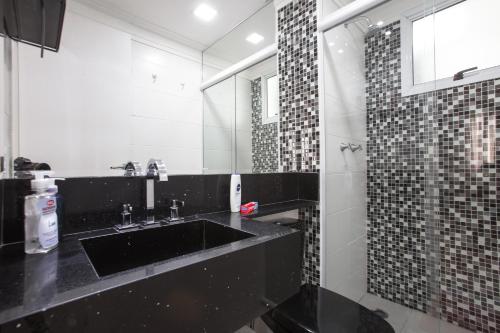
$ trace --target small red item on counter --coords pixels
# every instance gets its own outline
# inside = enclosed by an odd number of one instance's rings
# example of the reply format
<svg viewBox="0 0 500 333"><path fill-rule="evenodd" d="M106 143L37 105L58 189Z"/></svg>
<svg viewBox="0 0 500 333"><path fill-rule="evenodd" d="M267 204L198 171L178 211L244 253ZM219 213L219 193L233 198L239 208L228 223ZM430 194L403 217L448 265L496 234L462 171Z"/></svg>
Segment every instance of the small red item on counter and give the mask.
<svg viewBox="0 0 500 333"><path fill-rule="evenodd" d="M249 203L242 205L241 206L240 211L241 215L248 215L254 212L258 209L258 203L256 202L249 202Z"/></svg>

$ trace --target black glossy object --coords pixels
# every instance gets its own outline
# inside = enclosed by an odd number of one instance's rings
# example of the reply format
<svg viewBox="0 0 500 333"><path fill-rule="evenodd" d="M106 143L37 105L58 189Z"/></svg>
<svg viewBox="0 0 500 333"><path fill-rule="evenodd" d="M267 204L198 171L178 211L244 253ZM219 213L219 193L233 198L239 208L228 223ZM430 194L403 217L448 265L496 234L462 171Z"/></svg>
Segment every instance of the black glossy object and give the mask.
<svg viewBox="0 0 500 333"><path fill-rule="evenodd" d="M188 254L212 248L248 238L253 237L254 235L209 221L203 220L198 220L192 222L177 224L154 229L149 229L80 240L95 270L101 277L119 272Z"/></svg>
<svg viewBox="0 0 500 333"><path fill-rule="evenodd" d="M297 333L301 332L316 333L394 333L392 326L373 312L359 304L343 296L320 287L309 285L304 285L299 292L277 307L265 314L262 318L273 330L276 333Z"/></svg>
<svg viewBox="0 0 500 333"><path fill-rule="evenodd" d="M60 44L66 4L66 0L2 0L3 10L2 24L4 27L4 33L14 40L43 48L47 50L58 51Z"/></svg>

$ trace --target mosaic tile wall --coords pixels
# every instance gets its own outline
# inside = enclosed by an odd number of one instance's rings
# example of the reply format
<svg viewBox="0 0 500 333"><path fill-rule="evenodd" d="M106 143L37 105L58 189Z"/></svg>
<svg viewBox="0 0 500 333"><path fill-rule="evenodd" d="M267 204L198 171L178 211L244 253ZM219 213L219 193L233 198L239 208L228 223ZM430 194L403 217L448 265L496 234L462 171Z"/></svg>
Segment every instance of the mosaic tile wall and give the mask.
<svg viewBox="0 0 500 333"><path fill-rule="evenodd" d="M318 82L317 17L315 0L296 0L280 9L278 13L278 60L280 116L280 164L284 172L294 171L305 172L315 172L319 170L319 113Z"/></svg>
<svg viewBox="0 0 500 333"><path fill-rule="evenodd" d="M278 172L278 124L276 123L262 124L262 98L261 79L259 78L251 81L252 103L252 173L259 173Z"/></svg>
<svg viewBox="0 0 500 333"><path fill-rule="evenodd" d="M280 119L279 128L280 161L279 169L284 172L318 172L320 164L319 129L319 111L317 17L316 0L295 0L280 9L277 14L278 22L278 64ZM319 242L320 217L319 207L309 210L301 209L298 214L305 222L305 247L303 281L309 283L319 285L320 281L319 265L320 261Z"/></svg>
<svg viewBox="0 0 500 333"><path fill-rule="evenodd" d="M319 223L320 213L319 206L312 208L307 208L299 210L299 218L304 224L304 256L302 282L311 284L320 285L320 232Z"/></svg>
<svg viewBox="0 0 500 333"><path fill-rule="evenodd" d="M439 164L438 177L436 185L439 189L439 219L441 230L440 239L441 279L441 297L442 311L448 321L457 323L461 326L483 332L500 332L500 220L500 79L478 83L454 89L444 90L437 93L437 111L434 115L439 124Z"/></svg>
<svg viewBox="0 0 500 333"><path fill-rule="evenodd" d="M406 97L401 97L401 82L400 25L397 21L380 32L366 38L367 121L368 141L367 149L368 169L368 291L393 301L427 312L440 311L443 319L478 332L500 332L499 228L500 156L500 79ZM390 36L383 34L386 29L393 30ZM438 291L432 281L439 281Z"/></svg>

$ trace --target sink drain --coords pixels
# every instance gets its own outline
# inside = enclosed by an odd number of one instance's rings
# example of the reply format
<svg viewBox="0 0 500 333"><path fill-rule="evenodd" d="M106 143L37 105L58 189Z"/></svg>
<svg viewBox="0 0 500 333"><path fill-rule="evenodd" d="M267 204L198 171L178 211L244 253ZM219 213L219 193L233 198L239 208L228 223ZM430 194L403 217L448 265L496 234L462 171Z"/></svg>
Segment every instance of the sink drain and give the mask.
<svg viewBox="0 0 500 333"><path fill-rule="evenodd" d="M389 317L388 313L381 309L376 309L372 311L374 312L374 313L380 317L384 319L387 319Z"/></svg>

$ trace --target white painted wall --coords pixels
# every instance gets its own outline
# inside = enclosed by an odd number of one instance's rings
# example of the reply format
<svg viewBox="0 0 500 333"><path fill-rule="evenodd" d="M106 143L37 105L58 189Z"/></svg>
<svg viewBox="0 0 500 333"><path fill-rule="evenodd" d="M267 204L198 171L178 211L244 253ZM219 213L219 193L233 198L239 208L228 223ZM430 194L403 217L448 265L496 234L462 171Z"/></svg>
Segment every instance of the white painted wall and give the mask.
<svg viewBox="0 0 500 333"><path fill-rule="evenodd" d="M45 58L40 59L38 49L22 44L19 48L19 111L20 123L19 138L20 154L36 161L47 161L59 176L90 176L119 175L123 172L110 170L110 166L120 164L128 160L137 160L144 165L149 158L163 158L170 174L202 173L202 94L198 91L201 80L201 53L75 3L70 1L65 20L60 53L46 52Z"/></svg>
<svg viewBox="0 0 500 333"><path fill-rule="evenodd" d="M326 214L324 231L325 253L324 265L325 269L325 287L358 302L366 291L367 265L366 213L366 120L364 64L364 49L363 34L354 24L349 30L341 26L333 29L325 34L324 47L324 90L326 158L325 164L326 192ZM362 144L364 150L353 153L349 150L340 151L340 143Z"/></svg>

